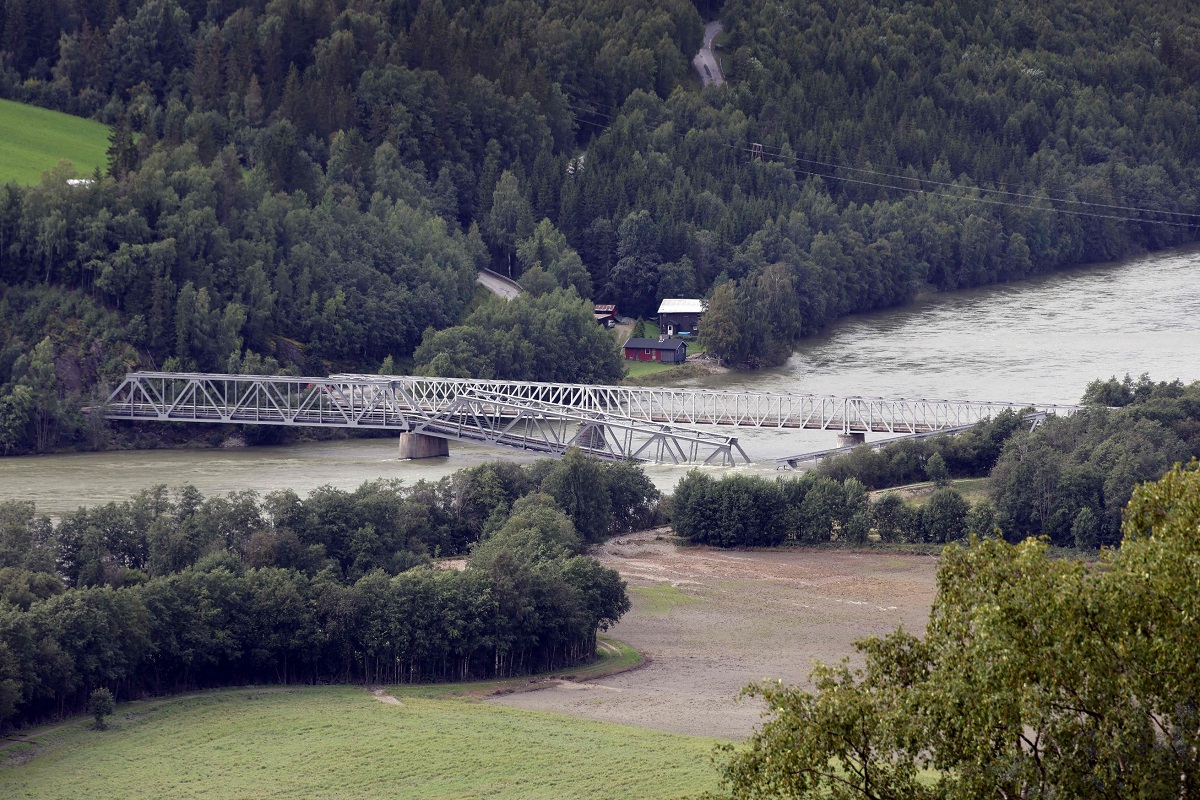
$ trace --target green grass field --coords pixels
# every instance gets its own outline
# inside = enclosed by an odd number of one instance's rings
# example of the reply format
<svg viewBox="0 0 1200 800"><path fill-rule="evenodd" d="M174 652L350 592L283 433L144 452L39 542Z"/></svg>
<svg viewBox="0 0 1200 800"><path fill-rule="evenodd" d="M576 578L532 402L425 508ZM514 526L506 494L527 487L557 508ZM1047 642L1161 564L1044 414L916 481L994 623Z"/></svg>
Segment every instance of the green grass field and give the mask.
<svg viewBox="0 0 1200 800"><path fill-rule="evenodd" d="M119 705L107 731L89 731L84 723L38 737L36 749L23 745L0 753L0 797L46 799L87 797L170 798L676 798L716 788L716 772L708 761L716 741L503 707L461 697L430 699L398 689L401 705L384 704L356 686L225 691L183 699Z"/></svg>
<svg viewBox="0 0 1200 800"><path fill-rule="evenodd" d="M950 485L957 490L968 502L973 504L989 497L990 478L970 478L968 479L955 479L950 481ZM928 503L929 498L937 488L935 484L927 481L893 488L885 491L895 491L901 493L909 504L915 507L921 507Z"/></svg>
<svg viewBox="0 0 1200 800"><path fill-rule="evenodd" d="M228 689L193 696L120 704L107 732L90 731L88 719L25 734L35 743L10 745L0 750L0 798L124 797L285 798L532 798L683 797L716 788L716 772L708 762L716 741L515 709L481 702L482 696L528 689L529 677L499 681L391 687L387 693L401 700L400 706L378 701L360 687ZM601 635L598 660L568 673L577 680L595 679L640 665L643 657L625 644Z"/></svg>
<svg viewBox="0 0 1200 800"><path fill-rule="evenodd" d="M64 160L72 161L79 177L87 177L98 167L106 169L110 129L97 122L7 100L0 100L0 183L14 182L25 186L40 183L42 173Z"/></svg>
<svg viewBox="0 0 1200 800"><path fill-rule="evenodd" d="M701 602L699 598L684 592L677 587L667 583L663 583L652 586L642 586L630 587L629 592L639 600L639 612L651 615L660 615L667 614L679 606L690 605Z"/></svg>

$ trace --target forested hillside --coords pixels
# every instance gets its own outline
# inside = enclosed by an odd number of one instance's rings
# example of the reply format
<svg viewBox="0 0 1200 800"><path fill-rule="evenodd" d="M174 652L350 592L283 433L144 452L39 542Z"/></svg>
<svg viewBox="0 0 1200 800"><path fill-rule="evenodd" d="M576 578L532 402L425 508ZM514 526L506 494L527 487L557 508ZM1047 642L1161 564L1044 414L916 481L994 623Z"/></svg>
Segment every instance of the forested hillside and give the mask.
<svg viewBox="0 0 1200 800"><path fill-rule="evenodd" d="M1167 1L1053 0L1031 9L1021 2L732 2L400 0L6 0L0 4L0 96L96 118L114 127L109 171L89 186L68 186L66 172L53 172L36 188L0 188L0 440L6 453L101 441L76 409L124 369L141 366L240 371L303 371L400 369L569 380L612 380L618 364L594 335L543 375L512 337L575 340L591 317L585 300L616 302L625 314L650 314L662 296L711 295L710 351L735 364L768 364L786 354L792 342L844 314L904 303L926 287L949 291L1194 239L1200 154L1200 18ZM544 291L523 326L487 306L463 320L477 267L524 275ZM702 15L719 15L729 33L722 55L729 82L701 90L688 65L702 38Z"/></svg>

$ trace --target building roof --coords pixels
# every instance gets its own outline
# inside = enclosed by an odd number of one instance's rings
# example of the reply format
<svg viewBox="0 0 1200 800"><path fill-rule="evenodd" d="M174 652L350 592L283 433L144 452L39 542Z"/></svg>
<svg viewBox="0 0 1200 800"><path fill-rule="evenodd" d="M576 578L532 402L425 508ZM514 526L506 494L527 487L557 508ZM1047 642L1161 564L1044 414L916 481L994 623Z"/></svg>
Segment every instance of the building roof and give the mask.
<svg viewBox="0 0 1200 800"><path fill-rule="evenodd" d="M706 302L700 299L663 299L658 310L658 314L683 313L703 314L706 309Z"/></svg>
<svg viewBox="0 0 1200 800"><path fill-rule="evenodd" d="M626 348L660 350L677 350L680 348L686 348L686 344L683 340L673 339L664 340L645 338L632 338L627 340L624 346Z"/></svg>
<svg viewBox="0 0 1200 800"><path fill-rule="evenodd" d="M611 313L616 311L617 307L613 304L594 304L594 312L598 313L605 312Z"/></svg>

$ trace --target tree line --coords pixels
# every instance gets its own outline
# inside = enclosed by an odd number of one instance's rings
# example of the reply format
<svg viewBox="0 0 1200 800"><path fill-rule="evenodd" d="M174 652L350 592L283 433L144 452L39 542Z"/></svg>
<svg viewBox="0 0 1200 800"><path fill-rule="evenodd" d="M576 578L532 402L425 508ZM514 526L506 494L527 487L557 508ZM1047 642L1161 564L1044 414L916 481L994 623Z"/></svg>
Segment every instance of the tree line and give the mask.
<svg viewBox="0 0 1200 800"><path fill-rule="evenodd" d="M798 478L776 479L731 475L718 480L694 470L681 479L670 499L671 521L676 533L694 543L722 547L775 546L786 543L813 544L841 543L862 546L876 540L889 543L948 543L973 535L992 535L995 524L995 510L986 498L972 505L953 487L941 486L920 506L907 505L898 493L890 492L871 500L862 482L852 477L842 481L808 472Z"/></svg>
<svg viewBox="0 0 1200 800"><path fill-rule="evenodd" d="M1029 536L1046 536L1054 545L1092 549L1119 544L1122 511L1138 484L1160 478L1173 464L1200 457L1200 383L1156 382L1146 376L1125 378L1092 381L1081 398L1085 409L1069 417L1050 417L1033 430L1014 413L1005 412L959 435L900 441L875 450L860 448L847 455L830 459L818 466L817 473L840 480L854 478L870 489L881 489L925 479L934 480L939 467L947 477L989 477L994 525L1014 544Z"/></svg>
<svg viewBox="0 0 1200 800"><path fill-rule="evenodd" d="M642 527L654 518L658 494L635 465L602 465L575 452L564 460L520 466L498 462L464 470L435 483L368 482L352 492L322 486L303 500L287 489L261 497L250 491L205 498L192 487L147 489L128 501L74 511L54 524L27 502L0 503L0 727L79 712L95 688L109 688L118 698L248 682L396 682L470 679L524 674L582 663L595 656L595 634L617 620L630 607L620 576L582 553L586 544L615 532ZM435 568L432 556L464 556L465 569Z"/></svg>
<svg viewBox="0 0 1200 800"><path fill-rule="evenodd" d="M733 475L717 480L695 470L680 481L670 501L671 515L677 532L695 542L719 546L773 546L786 542L950 542L973 535L998 535L1015 544L1029 537L1045 537L1052 545L1088 549L1117 546L1121 541L1122 512L1138 484L1159 479L1174 465L1200 457L1200 383L1162 382L1128 377L1089 383L1083 398L1084 408L1070 417L1048 417L1035 428L1019 413L1007 410L956 435L899 440L874 450L865 446L825 460L799 477L773 480ZM948 482L951 478L989 478L988 495L969 504ZM879 491L928 480L937 487L920 506L906 504L897 492Z"/></svg>
<svg viewBox="0 0 1200 800"><path fill-rule="evenodd" d="M697 12L688 2L511 5L419 3L202 3L161 0L45 4L8 0L0 5L0 95L101 119L113 126L108 172L85 187L67 185L69 170L53 170L40 187L0 189L0 287L13 312L0 330L0 388L7 453L98 443L77 413L129 366L244 372L412 369L414 352L429 332L450 328L462 319L479 266L540 270L580 296L545 301L537 350L572 342L580 335L591 280L574 250L557 241L553 258L544 245L553 203L533 192L531 176L550 186L575 152L569 93L613 105L635 88L667 91L687 72L687 58L702 36ZM571 381L614 380L621 374L608 342L591 337L553 367ZM44 342L57 380L40 380L15 360ZM539 48L512 47L514 41L538 41Z"/></svg>
<svg viewBox="0 0 1200 800"><path fill-rule="evenodd" d="M1038 4L810 2L786 5L749 0L728 3L396 0L260 2L6 0L0 6L0 95L99 119L113 126L108 174L87 187L68 187L66 171L52 171L41 186L0 188L0 284L11 324L0 328L0 390L8 453L99 442L76 411L130 365L240 371L421 369L456 374L529 373L608 381L614 368L597 339L564 362L526 367L519 347L503 337L504 310L462 325L475 268L486 265L529 282L532 294L577 293L520 336L561 342L580 336L583 300L615 302L631 316L649 316L664 296L705 296L711 301L705 328L711 352L732 365L767 365L785 358L795 340L846 314L905 303L919 291L982 285L1189 241L1195 234L1200 32L1194 19L1157 0L1126 16L1112 0ZM698 91L687 65L703 38L699 11L724 21L727 83ZM49 384L16 360L45 341L57 381Z"/></svg>

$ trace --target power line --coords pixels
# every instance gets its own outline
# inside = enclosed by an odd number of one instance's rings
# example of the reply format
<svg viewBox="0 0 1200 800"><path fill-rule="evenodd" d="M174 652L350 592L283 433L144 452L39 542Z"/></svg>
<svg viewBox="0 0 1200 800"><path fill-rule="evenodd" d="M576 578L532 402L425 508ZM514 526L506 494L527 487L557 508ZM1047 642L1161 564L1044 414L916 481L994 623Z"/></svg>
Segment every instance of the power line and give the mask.
<svg viewBox="0 0 1200 800"><path fill-rule="evenodd" d="M981 192L1005 195L1022 198L1042 199L1035 195L1008 190L979 187L963 187L957 183L938 181L859 167L843 163L799 156L788 156L781 153L775 153L776 157L796 160L836 169L845 169L861 173L954 188L973 188ZM1056 197L1051 191L1043 189L1048 199L1058 202L1109 209L1169 215L1196 219L1200 219L1200 214L1159 209L1094 202L1065 197ZM616 121L617 117L609 113L568 104L569 109L602 116L612 121ZM597 124L572 115L575 120L593 125ZM1085 192L1078 192L1083 197L1096 196Z"/></svg>
<svg viewBox="0 0 1200 800"><path fill-rule="evenodd" d="M798 164L809 164L830 169L845 169L862 174L913 182L933 186L993 194L1030 201L1025 203L966 196L928 189L923 187L901 186L800 168L795 169L796 173L842 182L979 203L1135 223L1154 224L1188 228L1195 227L1196 223L1149 219L1090 211L1033 205L1040 200L1079 205L1090 208L1125 211L1200 219L1200 214L1055 197L1048 192L1044 197L1037 194L982 187L966 187L961 184L914 177L776 152L766 151L775 160L790 160ZM566 106L574 111L604 117L611 121L606 125L582 118L576 114L571 115L577 122L608 130L618 118L607 113L570 104ZM726 139L720 144L742 152L750 152L749 149ZM675 130L674 135L682 137L685 133Z"/></svg>
<svg viewBox="0 0 1200 800"><path fill-rule="evenodd" d="M1032 203L1026 204L986 198L965 196L915 187L906 187L878 183L866 180L797 169L800 174L885 189L889 189L990 205L1011 207L1031 211L1039 211L1112 220L1131 223L1164 225L1187 228L1196 227L1192 224L1162 220L1153 220L1076 210L1036 206ZM744 152L750 152L749 148L738 148ZM957 187L969 190L971 187Z"/></svg>
<svg viewBox="0 0 1200 800"><path fill-rule="evenodd" d="M918 182L943 187L965 188L981 192L999 194L1020 198L1035 200L1042 198L1037 195L1009 190L994 189L985 187L964 187L960 184L902 175L844 165L840 165L792 155L792 160L838 169L846 169L856 172ZM1071 203L1085 206L1118 210L1179 216L1200 219L1200 214L1104 203L1100 203L1064 198L1052 198L1047 191L1046 199L1066 203ZM772 153L776 158L790 158L782 153Z"/></svg>

